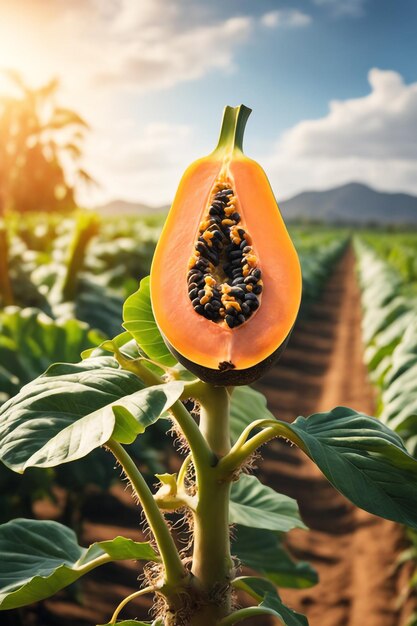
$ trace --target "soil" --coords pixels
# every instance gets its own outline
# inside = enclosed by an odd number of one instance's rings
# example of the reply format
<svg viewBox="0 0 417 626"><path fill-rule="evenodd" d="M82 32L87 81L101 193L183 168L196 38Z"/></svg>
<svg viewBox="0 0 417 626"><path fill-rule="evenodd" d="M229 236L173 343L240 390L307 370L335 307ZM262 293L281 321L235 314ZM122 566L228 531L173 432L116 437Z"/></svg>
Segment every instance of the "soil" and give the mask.
<svg viewBox="0 0 417 626"><path fill-rule="evenodd" d="M404 547L403 531L398 525L375 517L356 508L334 490L312 462L297 449L277 440L264 447L259 474L262 481L297 500L304 520L312 531L292 531L288 536L288 546L295 557L309 562L318 570L320 583L309 590L281 590L281 597L293 608L307 615L311 626L404 626L411 610L410 603L398 609L398 594L406 585L408 572L395 567L398 554ZM269 407L277 417L290 421L297 416L328 410L337 405L346 405L372 415L375 407L375 395L369 382L363 360L360 325L361 317L359 292L355 276L353 252L349 248L327 283L320 300L311 309L307 319L298 323L282 360L257 386L268 398ZM86 578L82 587L73 589L71 598L66 591L35 609L22 612L23 621L18 622L16 612L3 614L1 625L8 626L88 626L108 622L120 599L137 589L138 566L132 562L103 566ZM83 541L87 543L123 534L140 541L145 538L138 528L140 520L131 502L129 493L119 484L105 498L92 494L84 511ZM120 617L146 619L151 600L142 600L129 603ZM251 623L263 626L277 623L266 617Z"/></svg>

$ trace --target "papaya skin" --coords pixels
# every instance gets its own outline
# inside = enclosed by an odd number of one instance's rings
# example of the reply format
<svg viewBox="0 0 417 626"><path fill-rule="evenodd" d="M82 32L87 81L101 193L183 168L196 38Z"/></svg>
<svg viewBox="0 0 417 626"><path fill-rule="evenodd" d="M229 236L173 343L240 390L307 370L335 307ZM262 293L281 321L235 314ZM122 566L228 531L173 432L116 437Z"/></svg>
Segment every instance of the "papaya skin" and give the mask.
<svg viewBox="0 0 417 626"><path fill-rule="evenodd" d="M301 273L298 257L283 221L267 178L261 167L242 153L243 130L250 110L242 106L237 108L226 107L218 146L210 155L196 161L188 168L183 176L155 252L151 270L151 301L156 322L169 349L184 366L205 381L217 385L236 385L247 384L259 378L283 352L298 313L301 297ZM199 225L212 201L213 191L220 180L227 182L237 199L242 228L250 235L261 272L264 286L259 298L260 306L242 325L230 329L224 322L216 323L198 314L194 309L188 295L187 275L190 261L199 232Z"/></svg>
<svg viewBox="0 0 417 626"><path fill-rule="evenodd" d="M201 366L190 361L181 355L165 340L167 346L173 355L181 364L198 377L201 381L217 386L226 386L231 387L252 384L260 378L277 362L284 352L290 338L292 330L291 330L281 345L268 357L261 362L251 367L241 370L233 369L220 372L212 369Z"/></svg>

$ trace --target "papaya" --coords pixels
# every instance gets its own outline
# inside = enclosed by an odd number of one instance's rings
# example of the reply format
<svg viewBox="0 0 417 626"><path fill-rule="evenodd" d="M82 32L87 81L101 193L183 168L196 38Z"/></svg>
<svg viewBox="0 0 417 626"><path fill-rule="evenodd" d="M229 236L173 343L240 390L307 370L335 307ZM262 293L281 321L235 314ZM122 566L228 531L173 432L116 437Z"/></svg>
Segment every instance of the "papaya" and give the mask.
<svg viewBox="0 0 417 626"><path fill-rule="evenodd" d="M281 354L291 333L300 305L302 281L299 260L265 173L258 163L244 155L242 146L245 126L251 110L242 106L225 108L218 144L213 152L191 164L183 175L154 254L151 270L150 286L152 307L156 322L167 346L180 362L203 381L218 385L234 386L251 383L260 377Z"/></svg>

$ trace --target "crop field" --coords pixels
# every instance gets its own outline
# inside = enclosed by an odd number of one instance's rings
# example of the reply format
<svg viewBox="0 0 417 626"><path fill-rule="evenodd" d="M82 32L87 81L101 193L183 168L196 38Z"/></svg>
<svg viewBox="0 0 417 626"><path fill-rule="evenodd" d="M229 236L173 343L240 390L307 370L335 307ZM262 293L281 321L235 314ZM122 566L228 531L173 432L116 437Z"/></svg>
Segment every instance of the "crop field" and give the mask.
<svg viewBox="0 0 417 626"><path fill-rule="evenodd" d="M232 437L236 438L242 429L243 407L266 412L260 392L266 396L271 414L286 422L343 405L377 417L402 437L410 454L417 456L417 233L361 232L353 236L348 230L291 225L290 233L300 258L303 274L302 308L283 358L251 388L239 387L232 408ZM152 257L163 222L162 216L104 218L81 211L77 217L60 218L36 213L20 221L12 217L0 223L0 407L55 362L78 363L82 351L95 350L97 355L107 354L99 345L121 333L123 301L137 290L139 281L149 274ZM359 509L333 488L309 458L283 440L277 439L262 448L262 459L256 474L263 484L297 500L307 530L295 521L290 532L272 532L273 528L253 537L250 529L237 519L234 540L235 552L246 571L259 570L279 589L282 599L292 608L306 615L311 626L411 626L417 624L414 588L417 584L417 537L412 531ZM113 471L114 460L101 448L84 458L56 468L31 468L21 477L0 464L0 523L18 517L57 520L75 529L82 546L123 534L137 541L146 541L128 487ZM3 611L0 622L4 626L90 626L106 622L120 599L137 589L137 566L129 561L109 564L50 599L15 611ZM167 421L159 420L142 435L141 442L130 445L130 453L150 484L167 463L170 472L179 472L182 459L172 451L172 434L167 434ZM125 607L124 619L146 618L151 601L140 597ZM244 622L267 626L277 622L266 616ZM184 542L184 530L172 516L178 543Z"/></svg>

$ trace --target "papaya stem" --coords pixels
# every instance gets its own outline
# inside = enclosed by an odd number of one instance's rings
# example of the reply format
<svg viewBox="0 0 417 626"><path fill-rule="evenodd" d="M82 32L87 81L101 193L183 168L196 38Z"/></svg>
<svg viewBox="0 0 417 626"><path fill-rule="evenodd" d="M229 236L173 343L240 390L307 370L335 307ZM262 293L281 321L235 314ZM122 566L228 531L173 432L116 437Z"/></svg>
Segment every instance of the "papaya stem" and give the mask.
<svg viewBox="0 0 417 626"><path fill-rule="evenodd" d="M223 456L230 450L230 435L229 420L230 402L228 389L207 385L208 392L201 400L200 429L215 456L215 462L205 467L198 484L198 501L194 516L194 542L192 571L198 584L207 598L211 598L213 604L206 606L204 610L211 618L207 623L216 624L217 620L229 614L231 609L231 601L230 584L233 577L233 563L230 550L229 517L229 506L231 482L220 478L217 469L216 458ZM203 623L204 611L201 616L195 615L195 623Z"/></svg>
<svg viewBox="0 0 417 626"><path fill-rule="evenodd" d="M98 233L99 227L98 217L94 214L81 214L78 218L74 234L67 252L65 274L62 280L60 297L64 302L74 300L76 296L78 283L79 273L83 269L86 250L91 239Z"/></svg>
<svg viewBox="0 0 417 626"><path fill-rule="evenodd" d="M120 443L111 439L106 443L106 447L110 450L121 465L132 485L142 506L145 515L158 547L164 567L166 584L169 587L176 588L186 577L186 572L168 527L151 492L142 475L136 466L133 460Z"/></svg>
<svg viewBox="0 0 417 626"><path fill-rule="evenodd" d="M8 236L6 226L5 224L0 223L0 300L3 306L14 305L14 298L13 291L10 279L8 264Z"/></svg>
<svg viewBox="0 0 417 626"><path fill-rule="evenodd" d="M172 406L169 411L180 428L189 445L192 455L198 483L204 465L212 462L213 456L211 451L200 431L198 425L179 399ZM122 368L132 372L138 376L148 386L164 384L165 380L150 370L142 363L135 359L126 358L120 351L116 351L114 356Z"/></svg>
<svg viewBox="0 0 417 626"><path fill-rule="evenodd" d="M236 107L225 106L218 144L214 152L223 153L225 157L231 157L235 150L243 153L243 139L246 123L251 112L251 109L243 105Z"/></svg>
<svg viewBox="0 0 417 626"><path fill-rule="evenodd" d="M279 422L272 420L257 420L248 426L242 433L238 440L228 454L220 460L218 470L224 478L235 471L262 445L277 437L282 437L291 441L297 445L300 449L307 453L306 447L298 436L293 432L289 426L283 422ZM252 429L257 427L262 427L261 431L248 440L247 439Z"/></svg>

